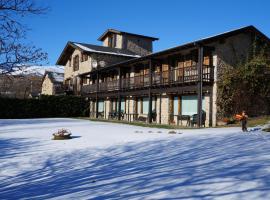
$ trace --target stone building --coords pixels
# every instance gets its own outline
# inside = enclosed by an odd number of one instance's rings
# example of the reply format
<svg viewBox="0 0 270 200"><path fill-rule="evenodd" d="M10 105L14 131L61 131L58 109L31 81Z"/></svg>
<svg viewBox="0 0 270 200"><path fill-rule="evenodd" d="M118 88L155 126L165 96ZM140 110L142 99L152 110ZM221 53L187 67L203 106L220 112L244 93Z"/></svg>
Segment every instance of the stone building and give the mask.
<svg viewBox="0 0 270 200"><path fill-rule="evenodd" d="M81 86L84 85L92 84L93 80L88 79L87 77L81 78L83 74L88 73L98 68L102 68L117 63L146 55L152 53L152 42L159 39L157 38L124 32L118 31L113 29L109 29L100 36L98 40L102 41L103 46L101 46L76 42L68 42L66 45L57 62L57 65L65 65L64 80L66 86L72 91L76 94L80 94ZM113 77L111 78L115 79L118 77Z"/></svg>
<svg viewBox="0 0 270 200"><path fill-rule="evenodd" d="M127 33L109 29L98 39L103 42L103 47L80 43L69 42L60 57L57 64L66 65L65 74L66 82L76 76L79 80L67 83L75 85L82 96L90 98L90 109L91 117L109 119L114 119L132 121L144 121L149 123L170 124L205 126L216 126L218 110L216 103L217 97L217 81L219 78L219 72L225 66L234 66L238 59L246 59L250 54L250 50L256 38L268 43L270 39L253 26L249 26L178 46L158 52L152 53L152 43L156 38Z"/></svg>
<svg viewBox="0 0 270 200"><path fill-rule="evenodd" d="M47 71L46 71L42 80L42 89L41 94L44 95L55 95L64 94L64 88L63 84L64 78L64 74L62 73Z"/></svg>

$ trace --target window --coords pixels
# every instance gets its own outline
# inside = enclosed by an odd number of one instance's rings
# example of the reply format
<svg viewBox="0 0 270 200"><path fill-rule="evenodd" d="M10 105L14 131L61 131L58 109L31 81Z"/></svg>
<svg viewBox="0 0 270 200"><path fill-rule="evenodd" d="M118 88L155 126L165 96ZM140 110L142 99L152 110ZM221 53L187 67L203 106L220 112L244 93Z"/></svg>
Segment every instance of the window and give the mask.
<svg viewBox="0 0 270 200"><path fill-rule="evenodd" d="M79 69L79 55L76 55L73 59L73 71L78 71Z"/></svg>
<svg viewBox="0 0 270 200"><path fill-rule="evenodd" d="M125 112L125 99L121 99L121 112Z"/></svg>
<svg viewBox="0 0 270 200"><path fill-rule="evenodd" d="M83 78L82 80L83 84L87 84L87 78Z"/></svg>
<svg viewBox="0 0 270 200"><path fill-rule="evenodd" d="M68 64L70 68L72 66L71 62L71 58L67 61L70 62Z"/></svg>
<svg viewBox="0 0 270 200"><path fill-rule="evenodd" d="M104 112L104 101L98 101L98 112Z"/></svg>
<svg viewBox="0 0 270 200"><path fill-rule="evenodd" d="M81 53L81 62L87 61L88 59L88 55L85 53Z"/></svg>
<svg viewBox="0 0 270 200"><path fill-rule="evenodd" d="M149 99L147 98L143 98L142 105L142 114L148 114L149 103Z"/></svg>
<svg viewBox="0 0 270 200"><path fill-rule="evenodd" d="M114 34L112 34L108 36L108 47L110 47L114 48L116 45L116 35Z"/></svg>
<svg viewBox="0 0 270 200"><path fill-rule="evenodd" d="M178 111L179 111L178 98L176 95L173 100L173 106L174 110L173 111L174 113L172 114L177 115L179 114Z"/></svg>
<svg viewBox="0 0 270 200"><path fill-rule="evenodd" d="M182 111L182 115L190 115L197 114L197 96L182 96L181 107L182 105L181 109ZM205 100L203 96L202 103L202 108L205 112Z"/></svg>

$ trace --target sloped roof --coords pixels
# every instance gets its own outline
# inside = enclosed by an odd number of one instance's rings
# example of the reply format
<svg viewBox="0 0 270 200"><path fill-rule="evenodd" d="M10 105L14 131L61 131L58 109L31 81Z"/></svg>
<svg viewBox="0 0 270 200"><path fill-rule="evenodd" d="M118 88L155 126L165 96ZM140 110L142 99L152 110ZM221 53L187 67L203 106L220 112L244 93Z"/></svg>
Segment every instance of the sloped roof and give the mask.
<svg viewBox="0 0 270 200"><path fill-rule="evenodd" d="M116 55L121 56L136 57L140 57L140 56L130 51L125 49L121 49L108 47L96 45L90 44L80 43L72 42L72 43L85 51L90 52L98 53L102 53Z"/></svg>
<svg viewBox="0 0 270 200"><path fill-rule="evenodd" d="M157 56L166 55L167 53L171 53L176 52L182 49L185 49L193 47L200 45L206 45L212 42L216 41L220 39L226 38L243 33L251 32L257 34L263 39L270 44L270 40L265 34L260 31L255 27L251 25L249 26L248 26L229 31L223 33L208 37L204 38L194 41L178 46L161 51L143 56L139 58L136 58L110 65L100 69L101 70L105 70L111 67L115 66L119 66L127 64L135 63L136 62L145 60L150 58L154 58Z"/></svg>
<svg viewBox="0 0 270 200"><path fill-rule="evenodd" d="M114 29L107 29L98 39L99 41L103 41L106 36L110 33L124 34L128 35L132 35L138 37L151 39L152 41L157 40L159 40L159 38L147 36L139 34L132 33L121 31Z"/></svg>
<svg viewBox="0 0 270 200"><path fill-rule="evenodd" d="M60 73L48 71L46 71L44 76L44 78L47 74L49 78L53 83L63 83L64 79L64 73Z"/></svg>
<svg viewBox="0 0 270 200"><path fill-rule="evenodd" d="M94 53L107 54L111 55L128 57L132 58L136 58L140 57L140 56L130 51L125 49L121 49L108 47L90 44L77 42L73 42L69 41L66 45L57 62L58 66L60 64L64 65L68 58L64 54L73 53L74 49L79 49L85 52Z"/></svg>

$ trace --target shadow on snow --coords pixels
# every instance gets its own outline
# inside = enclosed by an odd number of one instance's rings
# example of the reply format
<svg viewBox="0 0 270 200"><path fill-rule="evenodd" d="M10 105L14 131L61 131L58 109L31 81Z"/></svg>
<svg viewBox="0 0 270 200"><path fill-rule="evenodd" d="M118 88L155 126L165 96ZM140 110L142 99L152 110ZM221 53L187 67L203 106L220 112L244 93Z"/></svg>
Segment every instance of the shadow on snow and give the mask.
<svg viewBox="0 0 270 200"><path fill-rule="evenodd" d="M207 136L202 136L195 138L174 138L167 140L151 141L140 143L131 143L120 146L115 146L105 149L86 149L63 155L51 155L45 158L44 165L39 169L29 170L14 177L5 179L0 181L0 195L2 199L17 199L21 198L34 199L39 199L59 197L66 198L72 197L102 199L125 199L146 198L157 199L161 198L172 199L210 199L230 197L241 199L248 196L252 199L268 199L270 191L270 173L269 169L270 163L269 155L270 149L269 137L260 134L248 135ZM31 144L19 139L17 141L13 140L1 141L1 147L0 160L11 155L10 151L26 151Z"/></svg>

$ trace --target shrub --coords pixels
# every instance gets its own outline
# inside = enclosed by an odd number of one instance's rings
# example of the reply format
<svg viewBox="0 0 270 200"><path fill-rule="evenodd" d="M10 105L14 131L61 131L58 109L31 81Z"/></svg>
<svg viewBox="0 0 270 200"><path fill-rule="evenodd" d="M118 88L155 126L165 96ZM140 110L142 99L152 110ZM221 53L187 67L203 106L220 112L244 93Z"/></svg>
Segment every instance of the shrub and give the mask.
<svg viewBox="0 0 270 200"><path fill-rule="evenodd" d="M0 118L8 118L12 119L17 118L34 118L57 117L83 117L89 115L89 103L86 99L82 97L70 96L41 96L40 99L18 99L4 98L0 98Z"/></svg>

